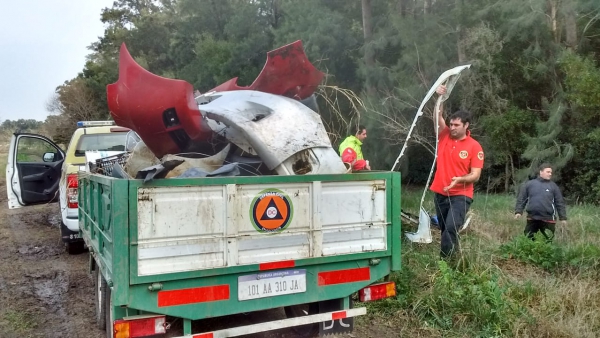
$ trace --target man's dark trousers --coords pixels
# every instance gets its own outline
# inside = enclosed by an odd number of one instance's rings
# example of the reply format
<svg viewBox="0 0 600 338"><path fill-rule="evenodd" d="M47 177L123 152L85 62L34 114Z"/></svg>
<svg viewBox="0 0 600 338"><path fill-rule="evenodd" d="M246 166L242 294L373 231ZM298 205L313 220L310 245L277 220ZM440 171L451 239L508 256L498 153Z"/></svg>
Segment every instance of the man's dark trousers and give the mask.
<svg viewBox="0 0 600 338"><path fill-rule="evenodd" d="M530 239L534 240L534 236L536 232L541 232L544 237L545 237L546 241L552 241L554 237L555 229L555 224L551 222L540 220L527 219L526 228L525 226L524 234Z"/></svg>
<svg viewBox="0 0 600 338"><path fill-rule="evenodd" d="M435 193L434 201L435 203L436 212L441 231L441 257L449 257L459 249L459 243L458 232L465 221L466 215L472 202L472 199L464 195L452 196L447 196Z"/></svg>

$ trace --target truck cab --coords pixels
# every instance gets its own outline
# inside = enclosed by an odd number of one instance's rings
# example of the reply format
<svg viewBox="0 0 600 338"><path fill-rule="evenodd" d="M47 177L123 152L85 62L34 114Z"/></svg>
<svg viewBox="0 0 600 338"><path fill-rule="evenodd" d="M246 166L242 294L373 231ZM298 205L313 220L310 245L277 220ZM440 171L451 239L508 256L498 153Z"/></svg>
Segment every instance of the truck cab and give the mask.
<svg viewBox="0 0 600 338"><path fill-rule="evenodd" d="M28 205L44 203L59 202L59 211L61 215L61 239L65 244L67 252L71 254L81 253L84 248L84 243L79 234L78 211L78 172L86 172L86 151L94 151L106 156L125 151L128 137L138 137L130 129L116 126L113 121L79 121L65 152L48 138L37 134L16 133L12 136L6 173L8 201L9 209L19 208Z"/></svg>

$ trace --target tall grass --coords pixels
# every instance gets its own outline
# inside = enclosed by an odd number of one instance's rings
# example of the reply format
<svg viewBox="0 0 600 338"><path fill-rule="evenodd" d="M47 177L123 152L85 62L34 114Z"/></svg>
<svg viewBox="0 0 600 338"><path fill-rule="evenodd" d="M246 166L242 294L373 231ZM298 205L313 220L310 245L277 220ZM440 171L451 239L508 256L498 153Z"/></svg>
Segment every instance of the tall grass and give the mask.
<svg viewBox="0 0 600 338"><path fill-rule="evenodd" d="M402 271L391 276L397 285L398 297L384 302L367 304L371 316L366 320L400 321L402 336L453 337L598 337L600 330L600 260L600 208L588 205L570 206L567 210L569 219L567 227L558 226L555 239L551 243L541 240L531 241L523 236L525 220L513 220L515 196L476 194L472 206L472 220L468 230L461 234L461 254L459 260L448 262L439 260L439 230L433 229L434 241L431 245L414 244L403 238ZM403 210L413 213L418 211L422 190L403 189L402 198ZM433 211L432 196L428 196L425 206L427 210ZM403 231L414 231L406 226Z"/></svg>

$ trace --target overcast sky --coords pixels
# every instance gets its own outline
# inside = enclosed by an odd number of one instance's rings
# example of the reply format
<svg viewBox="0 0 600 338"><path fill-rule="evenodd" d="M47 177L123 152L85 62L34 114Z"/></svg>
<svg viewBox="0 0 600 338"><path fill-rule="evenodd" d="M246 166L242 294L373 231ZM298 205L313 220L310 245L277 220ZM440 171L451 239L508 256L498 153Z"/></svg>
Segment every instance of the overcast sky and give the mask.
<svg viewBox="0 0 600 338"><path fill-rule="evenodd" d="M104 34L104 27L100 20L101 9L112 6L113 0L6 0L0 7L0 120L33 119L44 120L48 114L46 110L46 103L52 95L56 87L78 75L83 69L85 58L91 52L86 48Z"/></svg>

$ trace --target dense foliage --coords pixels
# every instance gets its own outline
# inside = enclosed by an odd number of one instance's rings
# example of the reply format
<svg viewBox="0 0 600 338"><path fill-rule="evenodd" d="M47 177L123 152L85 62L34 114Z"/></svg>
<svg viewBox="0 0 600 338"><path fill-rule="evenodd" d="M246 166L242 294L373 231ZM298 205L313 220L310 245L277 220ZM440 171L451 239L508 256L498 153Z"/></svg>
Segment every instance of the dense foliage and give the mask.
<svg viewBox="0 0 600 338"><path fill-rule="evenodd" d="M350 102L340 101L337 115L321 100L322 114L331 133L346 134L357 122L367 125L370 134L363 149L375 169L389 169L405 139L407 128L421 99L441 72L461 64L473 64L469 72L462 77L446 106L447 110L466 108L475 114L472 132L486 150L487 162L478 189L486 191L511 191L533 172L541 161L555 163L560 184L571 201L600 202L600 67L600 2L592 0L371 0L116 0L111 8L105 8L100 16L106 27L104 36L92 44L89 59L79 76L58 87L55 102L48 108L66 120L85 118L107 119L106 85L115 81L118 75L117 59L119 47L124 41L133 56L143 67L158 75L186 80L202 92L236 76L240 85L249 85L264 66L267 51L300 38L311 61L327 74L326 86L350 89L360 96L365 105L356 112ZM433 139L432 122L428 115L419 124L405 167L404 179L423 184L433 156L427 150ZM55 128L67 134L69 128ZM341 135L331 139L336 143Z"/></svg>

